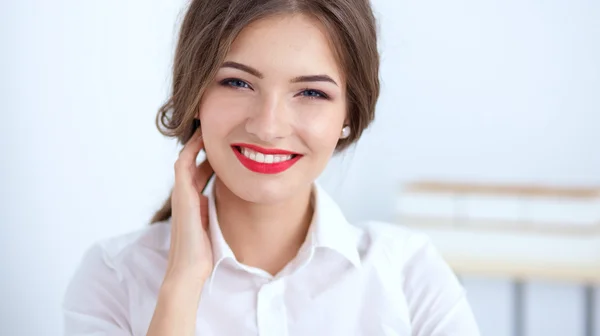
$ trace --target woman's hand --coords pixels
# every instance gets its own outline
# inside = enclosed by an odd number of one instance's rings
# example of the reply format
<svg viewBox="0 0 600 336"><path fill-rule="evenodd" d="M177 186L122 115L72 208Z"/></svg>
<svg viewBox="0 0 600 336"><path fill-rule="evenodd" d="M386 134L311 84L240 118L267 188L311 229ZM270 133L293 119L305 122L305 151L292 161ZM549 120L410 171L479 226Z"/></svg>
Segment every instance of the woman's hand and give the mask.
<svg viewBox="0 0 600 336"><path fill-rule="evenodd" d="M196 167L196 158L199 152L203 147L203 141L198 130L185 145L175 165L175 183L171 197L172 214L171 225L171 243L169 251L166 274L159 292L156 306L147 335L151 336L194 335L197 310L204 283L212 271L213 266L212 251L208 233L208 201L201 193L213 172L207 160Z"/></svg>
<svg viewBox="0 0 600 336"><path fill-rule="evenodd" d="M203 281L212 271L213 265L212 250L208 232L208 200L202 193L212 173L212 169L207 160L196 166L196 159L203 146L203 142L199 129L184 146L175 165L175 183L171 198L172 211L171 230L171 239L166 276L169 279L191 278L191 280Z"/></svg>

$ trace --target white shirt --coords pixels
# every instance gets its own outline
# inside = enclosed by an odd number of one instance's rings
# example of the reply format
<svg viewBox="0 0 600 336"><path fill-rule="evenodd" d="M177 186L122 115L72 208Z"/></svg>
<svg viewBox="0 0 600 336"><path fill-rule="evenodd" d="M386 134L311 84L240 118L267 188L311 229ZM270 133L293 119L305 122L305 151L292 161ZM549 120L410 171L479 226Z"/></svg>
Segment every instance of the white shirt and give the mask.
<svg viewBox="0 0 600 336"><path fill-rule="evenodd" d="M349 224L336 204L319 185L315 184L314 193L315 211L308 235L297 256L276 276L238 262L222 235L217 219L213 191L209 189L209 221L215 266L210 278L205 283L197 313L196 334L204 336L219 335L304 336L393 335L404 336L449 335L463 336L480 335L463 289L451 270L425 236L397 225L372 222L360 227ZM159 290L165 273L170 239L170 222L164 222L149 226L137 232L99 242L87 252L69 285L64 301L65 335L146 335L155 307Z"/></svg>

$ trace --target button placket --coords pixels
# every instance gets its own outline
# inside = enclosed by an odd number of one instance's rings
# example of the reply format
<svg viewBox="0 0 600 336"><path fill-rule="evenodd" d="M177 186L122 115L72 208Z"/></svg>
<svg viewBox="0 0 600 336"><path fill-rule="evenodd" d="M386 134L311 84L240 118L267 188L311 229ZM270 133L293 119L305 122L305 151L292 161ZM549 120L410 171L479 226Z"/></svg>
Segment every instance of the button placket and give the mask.
<svg viewBox="0 0 600 336"><path fill-rule="evenodd" d="M259 335L264 336L284 336L288 335L287 326L287 314L284 299L284 283L282 279L279 279L262 286L257 295L257 323Z"/></svg>

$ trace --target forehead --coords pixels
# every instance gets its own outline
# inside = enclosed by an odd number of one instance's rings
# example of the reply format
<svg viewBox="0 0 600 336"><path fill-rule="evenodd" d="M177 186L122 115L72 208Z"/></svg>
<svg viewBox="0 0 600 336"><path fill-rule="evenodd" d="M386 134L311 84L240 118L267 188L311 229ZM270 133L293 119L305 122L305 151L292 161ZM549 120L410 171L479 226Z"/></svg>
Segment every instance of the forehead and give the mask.
<svg viewBox="0 0 600 336"><path fill-rule="evenodd" d="M305 15L296 14L270 17L256 21L244 28L234 41L227 56L227 60L239 62L252 66L264 73L266 77L280 75L293 77L310 74L326 74L340 82L342 78L338 62L330 43L331 39L325 28L318 20Z"/></svg>

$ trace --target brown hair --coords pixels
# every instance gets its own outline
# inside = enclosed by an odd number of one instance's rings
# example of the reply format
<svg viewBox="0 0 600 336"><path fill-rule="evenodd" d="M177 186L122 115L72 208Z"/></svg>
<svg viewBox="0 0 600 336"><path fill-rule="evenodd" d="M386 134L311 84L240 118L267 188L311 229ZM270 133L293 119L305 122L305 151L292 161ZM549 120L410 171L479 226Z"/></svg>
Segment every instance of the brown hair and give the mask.
<svg viewBox="0 0 600 336"><path fill-rule="evenodd" d="M172 95L157 113L156 124L163 136L176 137L183 145L189 140L195 129L194 121L204 90L213 79L224 60L234 40L244 27L257 20L275 15L300 13L314 17L326 28L332 41L332 45L346 79L346 85L349 126L351 130L350 136L338 142L336 150L341 151L359 139L362 133L374 119L374 111L379 92L379 57L377 46L376 22L368 0L192 0L183 20L179 35L173 67ZM171 201L170 196L163 206L153 217L151 222L155 223L169 219L171 215Z"/></svg>

